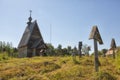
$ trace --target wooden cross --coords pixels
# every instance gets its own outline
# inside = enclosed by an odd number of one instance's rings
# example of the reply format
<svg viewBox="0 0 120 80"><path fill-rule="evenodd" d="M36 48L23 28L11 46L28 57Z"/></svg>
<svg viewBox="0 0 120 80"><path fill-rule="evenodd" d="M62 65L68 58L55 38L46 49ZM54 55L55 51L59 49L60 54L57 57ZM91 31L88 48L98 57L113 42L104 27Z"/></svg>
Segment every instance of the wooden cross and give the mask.
<svg viewBox="0 0 120 80"><path fill-rule="evenodd" d="M113 51L113 59L115 59L115 53L116 43L114 38L112 38L111 44L111 48Z"/></svg>
<svg viewBox="0 0 120 80"><path fill-rule="evenodd" d="M95 58L94 56L95 62L95 71L98 72L100 70L98 68L100 64L98 57L98 49L97 42L98 40L99 44L103 44L103 42L98 29L97 26L93 26L92 31L91 31L89 39L94 39L94 54Z"/></svg>

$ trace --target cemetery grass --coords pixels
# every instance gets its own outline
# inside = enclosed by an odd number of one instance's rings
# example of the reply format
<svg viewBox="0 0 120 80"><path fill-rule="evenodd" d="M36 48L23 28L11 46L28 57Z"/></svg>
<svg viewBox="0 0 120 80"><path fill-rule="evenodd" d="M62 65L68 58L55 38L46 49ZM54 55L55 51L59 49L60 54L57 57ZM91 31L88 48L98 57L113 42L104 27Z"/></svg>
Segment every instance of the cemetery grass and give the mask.
<svg viewBox="0 0 120 80"><path fill-rule="evenodd" d="M94 58L93 56L89 57L83 56L82 58L76 57L76 59L70 56L58 57L57 56L53 57L42 57L24 58L14 58L6 57L5 55L2 55L2 57L0 55L0 76L0 80L120 80L120 55L117 55L116 59L114 59L111 57L99 57L100 62L101 66L99 68L99 72L95 72L94 67ZM4 59L1 59L3 56L4 56Z"/></svg>

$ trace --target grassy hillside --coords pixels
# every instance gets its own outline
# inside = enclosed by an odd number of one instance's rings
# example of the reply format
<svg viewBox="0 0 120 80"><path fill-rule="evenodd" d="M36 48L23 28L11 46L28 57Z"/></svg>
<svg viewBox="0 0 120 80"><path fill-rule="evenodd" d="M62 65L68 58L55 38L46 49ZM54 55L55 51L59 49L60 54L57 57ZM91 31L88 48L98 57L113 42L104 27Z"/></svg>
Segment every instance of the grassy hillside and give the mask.
<svg viewBox="0 0 120 80"><path fill-rule="evenodd" d="M109 57L104 58L102 57L99 58L100 60L101 65L99 69L99 71L97 74L94 70L94 57L83 57L79 59L80 58L76 57L76 60L72 60L74 59L70 56L68 57L42 57L24 58L11 58L4 56L4 59L0 59L0 80L120 80L120 53L115 60Z"/></svg>

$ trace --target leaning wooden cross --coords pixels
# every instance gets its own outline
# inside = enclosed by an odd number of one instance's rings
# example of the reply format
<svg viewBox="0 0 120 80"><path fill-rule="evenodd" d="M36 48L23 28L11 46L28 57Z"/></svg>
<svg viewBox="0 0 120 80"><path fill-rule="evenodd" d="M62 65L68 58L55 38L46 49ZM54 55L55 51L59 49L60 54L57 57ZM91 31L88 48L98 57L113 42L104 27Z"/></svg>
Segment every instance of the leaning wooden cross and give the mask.
<svg viewBox="0 0 120 80"><path fill-rule="evenodd" d="M114 38L112 38L111 45L110 44L112 51L113 49L113 59L115 59L115 53L116 43Z"/></svg>
<svg viewBox="0 0 120 80"><path fill-rule="evenodd" d="M95 71L98 72L99 71L98 68L100 64L99 62L98 55L98 49L97 42L98 40L99 44L103 44L103 42L98 29L97 26L93 26L92 31L91 31L89 39L94 39L94 49L95 63Z"/></svg>

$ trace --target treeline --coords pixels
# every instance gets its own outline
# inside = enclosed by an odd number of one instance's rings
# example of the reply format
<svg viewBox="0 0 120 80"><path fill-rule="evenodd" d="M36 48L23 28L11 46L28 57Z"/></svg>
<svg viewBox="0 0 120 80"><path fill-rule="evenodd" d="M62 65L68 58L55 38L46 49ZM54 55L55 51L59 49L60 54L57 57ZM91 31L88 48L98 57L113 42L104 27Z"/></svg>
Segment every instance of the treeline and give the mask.
<svg viewBox="0 0 120 80"><path fill-rule="evenodd" d="M48 56L60 56L73 55L79 55L78 52L78 48L76 46L72 48L71 46L67 46L66 48L62 48L62 46L60 43L57 48L53 48L55 47L51 44L47 43L47 47L48 47L46 54ZM89 55L90 47L87 45L83 45L83 48L81 49L82 51L82 55Z"/></svg>
<svg viewBox="0 0 120 80"><path fill-rule="evenodd" d="M77 48L75 46L73 50L72 48L73 47L69 46L66 48L62 48L62 45L60 43L57 48L53 48L55 47L51 44L47 43L47 46L48 48L46 52L46 56L60 56L71 55L73 51L77 53Z"/></svg>
<svg viewBox="0 0 120 80"><path fill-rule="evenodd" d="M5 53L9 56L13 57L17 57L18 55L18 51L16 47L15 49L12 45L12 42L10 42L0 41L0 54Z"/></svg>
<svg viewBox="0 0 120 80"><path fill-rule="evenodd" d="M78 51L79 53L78 48L77 46L76 48L76 46L72 48L71 46L67 46L66 48L62 48L62 46L60 43L56 49L52 44L47 43L47 48L48 46L47 52L44 54L47 56L62 56L73 55L73 54L77 56L78 54L79 56ZM92 54L88 53L91 51L91 47L86 44L85 43L82 47L81 52L82 52L82 56L87 56L94 55L94 53L90 53ZM105 56L107 51L109 50L107 49L103 49L100 51L98 51L98 55L101 56Z"/></svg>
<svg viewBox="0 0 120 80"><path fill-rule="evenodd" d="M60 43L56 49L52 44L48 43L46 43L47 47L48 47L45 53L45 56L63 56L76 55L76 56L80 54L78 54L79 50L78 52L78 47L76 47L76 46L72 48L71 46L68 46L65 48L64 49ZM12 42L10 42L0 41L0 54L5 53L9 56L12 57L18 57L18 49L12 46ZM91 49L89 48L91 47L86 44L85 43L82 47L81 52L82 50L82 55L86 55L89 56L89 52ZM103 49L102 51L99 51L99 55L105 55L105 54L107 51L107 49ZM93 52L92 54L94 54Z"/></svg>

